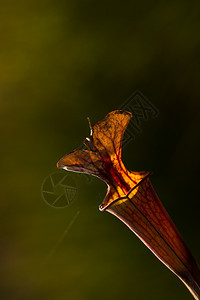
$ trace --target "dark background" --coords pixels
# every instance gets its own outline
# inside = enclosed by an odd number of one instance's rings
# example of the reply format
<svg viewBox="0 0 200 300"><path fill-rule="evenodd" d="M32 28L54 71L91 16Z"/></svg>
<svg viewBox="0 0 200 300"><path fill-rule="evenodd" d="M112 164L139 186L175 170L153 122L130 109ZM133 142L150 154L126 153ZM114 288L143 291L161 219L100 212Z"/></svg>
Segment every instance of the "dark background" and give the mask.
<svg viewBox="0 0 200 300"><path fill-rule="evenodd" d="M106 185L98 179L72 173L68 174L78 190L70 206L59 209L46 204L41 195L42 186L46 177L57 171L56 162L64 155L80 145L89 132L87 117L94 123L102 119L109 112L120 107L135 90L140 90L159 111L158 117L142 121L141 126L142 131L123 150L123 161L129 170L152 170L151 180L161 200L196 258L200 262L199 219L199 176L200 84L200 30L199 5L197 1L128 1L119 3L114 1L41 1L1 1L0 6L0 84L1 188L0 214L1 246L1 299L70 299L74 300L105 299L180 299L184 300L192 298L186 288L165 266L160 263L129 229L108 213L99 213L98 208L106 193Z"/></svg>

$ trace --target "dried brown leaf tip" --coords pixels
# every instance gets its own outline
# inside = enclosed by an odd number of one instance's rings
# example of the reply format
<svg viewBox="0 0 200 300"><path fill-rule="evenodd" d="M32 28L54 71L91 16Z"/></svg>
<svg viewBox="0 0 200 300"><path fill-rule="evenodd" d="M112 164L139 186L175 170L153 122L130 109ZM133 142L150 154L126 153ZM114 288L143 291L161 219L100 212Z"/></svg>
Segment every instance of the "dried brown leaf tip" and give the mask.
<svg viewBox="0 0 200 300"><path fill-rule="evenodd" d="M193 295L195 299L199 299L200 295L200 290L199 286L200 280L200 272L198 266L189 249L186 245L170 218L155 192L149 180L150 172L136 172L127 170L123 163L121 158L122 148L122 140L128 124L132 116L131 112L117 110L110 113L101 121L93 125L90 124L90 136L85 139L85 144L89 150L75 150L61 158L57 164L58 168L62 168L69 171L91 174L105 181L108 187L107 193L103 202L100 206L101 211L105 210L116 216L130 228L154 254L161 261L173 272L181 279Z"/></svg>

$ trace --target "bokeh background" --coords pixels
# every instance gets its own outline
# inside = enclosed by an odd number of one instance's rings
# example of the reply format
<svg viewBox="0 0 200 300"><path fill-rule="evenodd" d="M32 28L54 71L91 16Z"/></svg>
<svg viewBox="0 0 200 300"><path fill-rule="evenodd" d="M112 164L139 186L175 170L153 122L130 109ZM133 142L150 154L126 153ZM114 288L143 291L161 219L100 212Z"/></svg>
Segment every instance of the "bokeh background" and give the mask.
<svg viewBox="0 0 200 300"><path fill-rule="evenodd" d="M123 150L123 159L128 170L153 170L152 182L161 200L198 261L200 261L199 220L199 187L200 73L200 35L199 2L183 1L103 1L99 2L74 0L59 1L19 1L0 1L0 77L1 197L0 206L1 258L1 299L68 299L72 300L109 299L191 299L191 296L182 283L163 265L150 252L128 228L108 213L100 213L98 207L106 194L106 185L95 177L90 182L86 176L69 173L77 188L77 193L71 205L58 209L46 204L41 195L42 184L48 175L57 171L56 162L64 155L80 145L89 132L87 117L94 123L102 119L109 112L119 107L138 88L159 111L158 117L142 122L142 130Z"/></svg>

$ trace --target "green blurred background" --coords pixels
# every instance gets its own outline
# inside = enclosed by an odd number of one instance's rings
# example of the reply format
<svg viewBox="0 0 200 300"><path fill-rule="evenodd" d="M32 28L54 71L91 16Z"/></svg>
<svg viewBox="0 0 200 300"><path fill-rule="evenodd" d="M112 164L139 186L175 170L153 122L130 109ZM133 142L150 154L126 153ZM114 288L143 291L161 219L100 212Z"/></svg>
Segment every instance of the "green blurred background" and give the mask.
<svg viewBox="0 0 200 300"><path fill-rule="evenodd" d="M109 112L119 107L136 88L140 90L159 111L158 117L142 123L142 132L124 149L123 159L127 168L134 170L153 170L152 182L161 200L196 258L200 262L199 219L199 176L200 84L200 30L199 5L197 1L153 1L99 2L74 0L68 1L12 1L0 1L0 58L1 178L0 225L1 235L1 299L68 299L72 300L109 299L192 299L184 286L165 266L161 264L128 228L108 213L100 213L98 207L106 192L106 185L94 177L90 183L84 175L69 173L77 188L76 197L70 206L59 209L47 205L41 196L42 183L48 175L57 171L56 162L64 155L80 145L89 132L87 116L95 123L103 118ZM67 228L75 217L73 224Z"/></svg>

